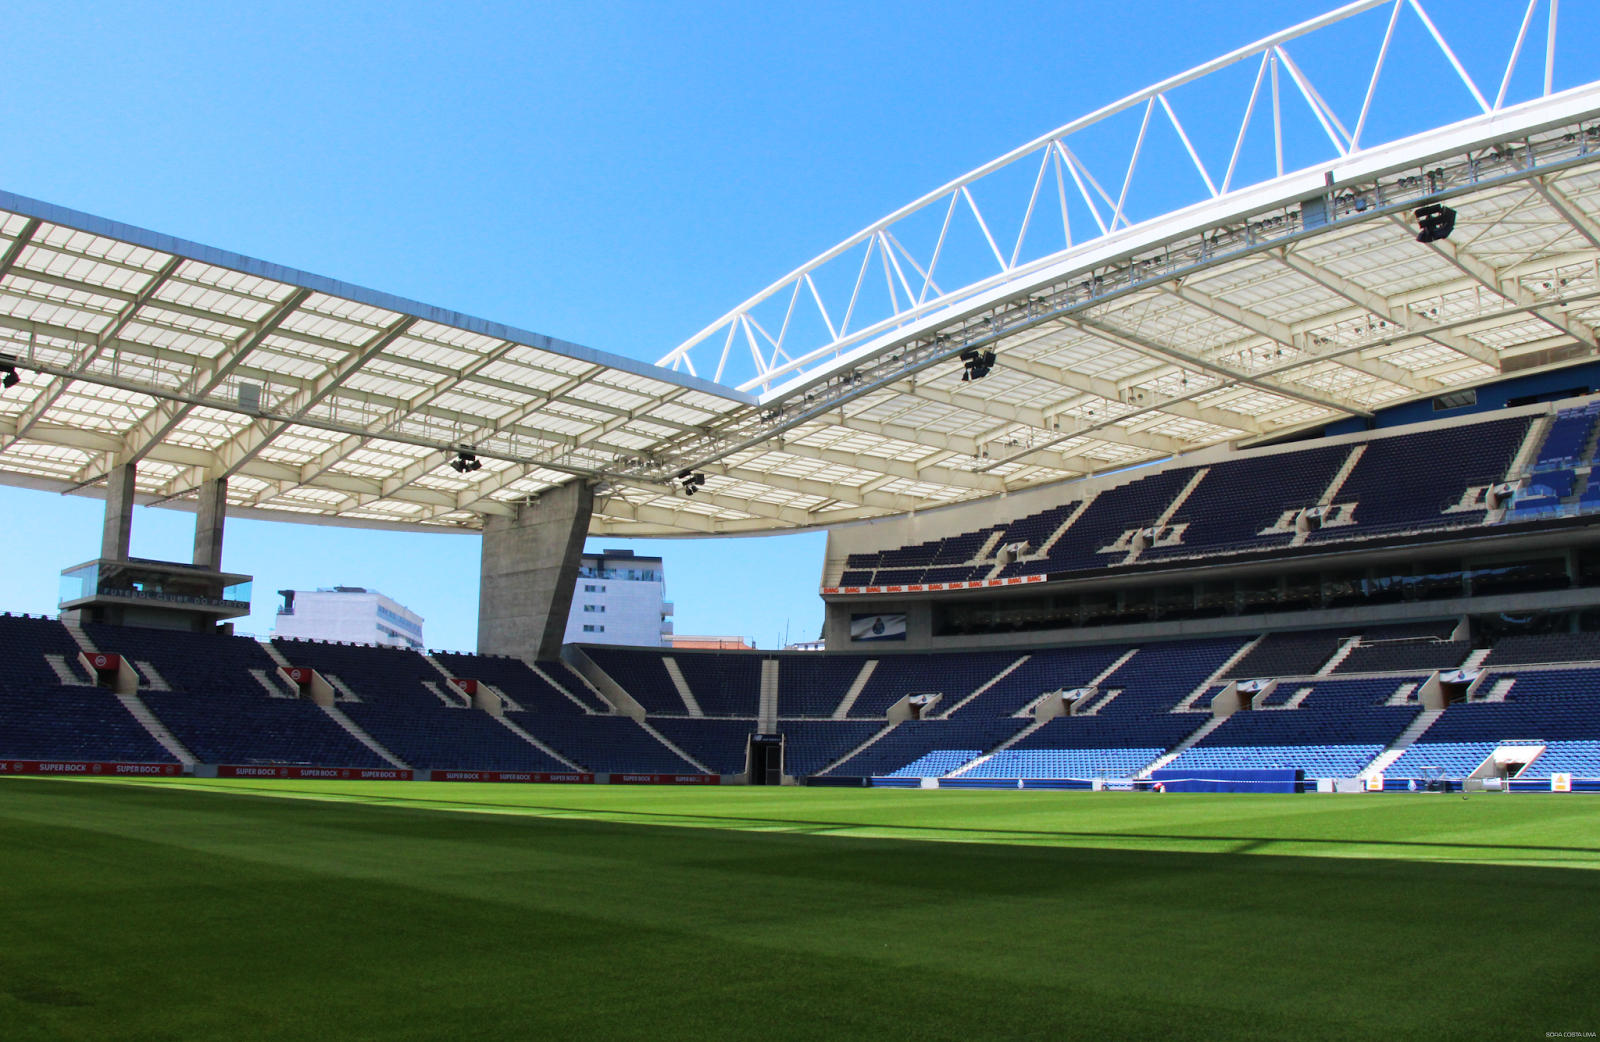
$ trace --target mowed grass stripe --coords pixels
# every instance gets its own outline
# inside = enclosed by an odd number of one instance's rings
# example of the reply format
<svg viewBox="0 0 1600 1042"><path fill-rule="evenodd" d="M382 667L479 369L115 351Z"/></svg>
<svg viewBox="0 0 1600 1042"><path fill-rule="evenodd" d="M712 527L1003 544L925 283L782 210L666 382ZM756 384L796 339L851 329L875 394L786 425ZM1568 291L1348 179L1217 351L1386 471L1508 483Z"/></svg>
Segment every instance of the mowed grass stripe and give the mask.
<svg viewBox="0 0 1600 1042"><path fill-rule="evenodd" d="M462 813L334 799L284 799L183 787L11 779L0 787L0 880L8 899L0 924L0 1036L9 1039L809 1039L1448 1039L1594 1029L1600 874L1541 866L1089 848L1073 844L942 842L641 824L540 814ZM740 795L749 820L777 820L785 798L795 819L890 818L899 829L907 816L993 817L1007 808L981 799L911 803L809 798L804 794L617 791L583 796L578 810L596 814L637 801L645 814L736 815ZM1150 803L1011 805L1011 815L1145 815L1127 828L1175 828L1223 842L1226 820L1279 836L1323 828L1337 840L1356 825L1344 813L1152 797ZM1447 805L1418 803L1414 822L1497 849L1515 843L1502 833L1565 831L1568 848L1593 846L1593 818L1548 817L1588 802L1504 798L1505 809L1440 821Z"/></svg>
<svg viewBox="0 0 1600 1042"><path fill-rule="evenodd" d="M80 784L124 784L473 813L511 814L643 824L877 838L1221 853L1337 857L1370 857L1588 868L1600 867L1600 800L1586 795L1482 794L1466 799L1449 794L1295 795L1105 793L1030 791L601 786L233 779L71 779Z"/></svg>

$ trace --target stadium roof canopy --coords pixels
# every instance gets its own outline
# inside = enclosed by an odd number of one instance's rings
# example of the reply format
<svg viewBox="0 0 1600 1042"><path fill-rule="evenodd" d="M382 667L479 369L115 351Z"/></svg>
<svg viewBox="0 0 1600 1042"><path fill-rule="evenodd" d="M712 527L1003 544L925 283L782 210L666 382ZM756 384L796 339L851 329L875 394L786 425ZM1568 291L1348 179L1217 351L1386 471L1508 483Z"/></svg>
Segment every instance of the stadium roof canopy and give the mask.
<svg viewBox="0 0 1600 1042"><path fill-rule="evenodd" d="M1043 136L898 210L755 295L652 366L0 192L0 346L24 379L0 395L0 480L65 491L93 487L115 463L139 460L141 498L185 500L208 478L229 477L230 513L342 524L471 528L541 490L579 477L599 483L593 533L685 536L801 528L922 509L1169 456L1224 441L1248 443L1595 353L1600 316L1600 83L1553 91L1554 19L1507 8L1517 39L1499 82L1480 87L1415 0L1361 0L1162 82ZM1363 140L1396 38L1425 31L1466 118L1380 145ZM1332 106L1290 52L1315 32L1371 32L1372 77L1358 109ZM1239 133L1211 155L1178 114L1236 101ZM1285 173L1282 152L1299 127L1321 140L1325 161ZM1415 210L1437 202L1456 212L1450 237L1420 244ZM1517 101L1515 69L1536 65L1543 49L1543 90ZM992 349L993 371L974 380L968 362ZM1140 198L1154 180L1166 194L1157 215ZM465 449L484 467L460 473L449 465ZM707 475L691 496L676 477L684 470Z"/></svg>

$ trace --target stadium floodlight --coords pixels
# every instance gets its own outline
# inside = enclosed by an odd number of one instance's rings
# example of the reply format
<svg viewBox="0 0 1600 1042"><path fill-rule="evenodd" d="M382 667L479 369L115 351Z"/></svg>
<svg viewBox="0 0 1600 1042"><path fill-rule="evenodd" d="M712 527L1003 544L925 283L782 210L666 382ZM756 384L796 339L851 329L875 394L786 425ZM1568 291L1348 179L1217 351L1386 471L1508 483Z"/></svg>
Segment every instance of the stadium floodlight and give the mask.
<svg viewBox="0 0 1600 1042"><path fill-rule="evenodd" d="M685 495L690 496L694 495L698 487L705 485L706 477L704 473L685 471L678 476L682 479L682 487Z"/></svg>
<svg viewBox="0 0 1600 1042"><path fill-rule="evenodd" d="M1418 222L1420 230L1415 239L1420 243L1429 243L1445 239L1452 233L1455 223L1456 211L1441 204L1434 203L1422 206L1414 211L1414 216Z"/></svg>
<svg viewBox="0 0 1600 1042"><path fill-rule="evenodd" d="M465 451L458 451L456 459L450 462L450 466L459 473L465 473L482 469L482 464L473 453Z"/></svg>
<svg viewBox="0 0 1600 1042"><path fill-rule="evenodd" d="M20 383L21 379L16 370L16 359L9 355L0 355L0 373L5 374L0 378L0 382L6 390Z"/></svg>
<svg viewBox="0 0 1600 1042"><path fill-rule="evenodd" d="M963 382L980 379L989 374L995 363L996 357L993 350L985 350L981 352L974 349L970 349L960 353L959 358L963 363L965 370L962 377Z"/></svg>

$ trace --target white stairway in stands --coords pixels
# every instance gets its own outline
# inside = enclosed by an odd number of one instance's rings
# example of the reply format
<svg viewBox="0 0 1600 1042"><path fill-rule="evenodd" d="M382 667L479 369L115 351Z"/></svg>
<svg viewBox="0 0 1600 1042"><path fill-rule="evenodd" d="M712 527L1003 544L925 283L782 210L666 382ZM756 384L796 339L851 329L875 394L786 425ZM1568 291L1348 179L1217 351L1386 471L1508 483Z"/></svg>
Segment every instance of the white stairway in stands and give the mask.
<svg viewBox="0 0 1600 1042"><path fill-rule="evenodd" d="M663 656L662 661L667 673L682 701L689 716L698 718L705 716L696 698L681 671L675 658L668 656Z"/></svg>
<svg viewBox="0 0 1600 1042"><path fill-rule="evenodd" d="M888 734L898 726L898 722L888 724L863 742L818 772L819 775L824 775L841 766Z"/></svg>
<svg viewBox="0 0 1600 1042"><path fill-rule="evenodd" d="M65 656L46 653L44 657L47 663L55 673L63 686L95 686L78 676L73 666L68 663Z"/></svg>
<svg viewBox="0 0 1600 1042"><path fill-rule="evenodd" d="M1367 449L1367 443L1355 445L1347 456L1338 472L1334 476L1319 499L1317 505L1323 507L1330 507L1338 495L1343 485ZM1304 546L1311 532L1296 532L1289 544L1292 547Z"/></svg>
<svg viewBox="0 0 1600 1042"><path fill-rule="evenodd" d="M863 666L860 672L837 706L832 715L832 719L839 720L846 719L850 710L868 682L878 664L878 660L868 660Z"/></svg>
<svg viewBox="0 0 1600 1042"><path fill-rule="evenodd" d="M524 730L512 720L504 716L496 716L495 719L526 742L557 761L564 764L570 769L581 772L583 768L545 744L534 736Z"/></svg>
<svg viewBox="0 0 1600 1042"><path fill-rule="evenodd" d="M258 638L258 643L264 650L269 657L278 665L285 668L289 668L293 665L281 653L274 643L269 640Z"/></svg>
<svg viewBox="0 0 1600 1042"><path fill-rule="evenodd" d="M987 691L1029 660L1033 656L1026 653L1011 663L982 685L943 712L939 714L940 718L948 719L951 715L972 700Z"/></svg>
<svg viewBox="0 0 1600 1042"><path fill-rule="evenodd" d="M193 767L198 760L187 749L154 715L136 694L120 694L115 696L127 710L145 729L151 736L186 767Z"/></svg>
<svg viewBox="0 0 1600 1042"><path fill-rule="evenodd" d="M76 620L62 620L62 623L82 651L89 654L96 654L100 650L93 643Z"/></svg>
<svg viewBox="0 0 1600 1042"><path fill-rule="evenodd" d="M758 725L763 733L777 732L779 681L779 660L775 658L762 660L761 666L758 705Z"/></svg>
<svg viewBox="0 0 1600 1042"><path fill-rule="evenodd" d="M1158 758L1134 776L1136 778L1148 778L1152 772L1168 765L1184 752L1195 745L1222 724L1228 717L1213 717L1171 750Z"/></svg>
<svg viewBox="0 0 1600 1042"><path fill-rule="evenodd" d="M636 722L662 744L703 774L713 774L717 773L704 765L666 737L648 723L642 720Z"/></svg>
<svg viewBox="0 0 1600 1042"><path fill-rule="evenodd" d="M322 710L356 740L360 742L375 754L396 768L409 769L409 765L390 752L335 706L321 706Z"/></svg>
<svg viewBox="0 0 1600 1042"><path fill-rule="evenodd" d="M1444 710L1425 710L1419 714L1404 731L1357 776L1364 779L1382 773L1403 755L1405 751L1443 715Z"/></svg>
<svg viewBox="0 0 1600 1042"><path fill-rule="evenodd" d="M1209 711L1209 705L1195 710L1194 705L1211 687L1217 683L1264 640L1267 635L1262 633L1242 646L1231 656L1211 675L1175 706L1171 711L1176 713Z"/></svg>
<svg viewBox="0 0 1600 1042"><path fill-rule="evenodd" d="M601 715L589 705L573 694L569 688L537 664L529 664L529 668L553 688L572 702L587 715ZM604 698L591 682L568 663L563 662L569 676L588 689L603 702Z"/></svg>
<svg viewBox="0 0 1600 1042"><path fill-rule="evenodd" d="M992 749L942 777L951 778L960 776L975 767L986 762L999 752L1009 748L1046 724L1050 720L1043 720L1030 724Z"/></svg>
<svg viewBox="0 0 1600 1042"><path fill-rule="evenodd" d="M1339 647L1331 658L1319 669L1315 675L1320 676L1326 676L1331 675L1359 644L1360 636L1349 638Z"/></svg>
<svg viewBox="0 0 1600 1042"><path fill-rule="evenodd" d="M120 694L115 696L124 707L144 728L150 736L186 767L192 767L197 761L196 757L182 744L150 710L137 694ZM96 655L99 651L76 620L63 620L63 624L83 652ZM144 674L154 690L171 690L151 665L140 662ZM56 668L59 677L64 670ZM48 660L58 656L47 656ZM57 663L51 662L53 668Z"/></svg>

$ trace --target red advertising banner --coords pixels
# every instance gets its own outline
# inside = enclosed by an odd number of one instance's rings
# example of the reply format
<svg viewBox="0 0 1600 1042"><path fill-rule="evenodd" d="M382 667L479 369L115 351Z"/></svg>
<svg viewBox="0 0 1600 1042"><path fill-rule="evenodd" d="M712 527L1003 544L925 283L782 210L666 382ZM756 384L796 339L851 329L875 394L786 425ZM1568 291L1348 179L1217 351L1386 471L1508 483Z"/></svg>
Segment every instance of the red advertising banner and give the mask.
<svg viewBox="0 0 1600 1042"><path fill-rule="evenodd" d="M821 588L821 594L896 594L910 592L940 591L997 587L1044 582L1048 580L1048 575L1036 574L1025 576L985 580L857 587L825 586Z"/></svg>
<svg viewBox="0 0 1600 1042"><path fill-rule="evenodd" d="M592 784L595 779L592 773L507 772L499 771L453 771L433 770L431 774L431 780L438 781L515 782L520 783L583 783Z"/></svg>
<svg viewBox="0 0 1600 1042"><path fill-rule="evenodd" d="M615 784L673 784L696 785L716 785L721 783L721 776L693 774L680 775L668 774L611 774L610 781Z"/></svg>
<svg viewBox="0 0 1600 1042"><path fill-rule="evenodd" d="M183 770L178 764L154 764L78 761L31 761L5 760L0 762L0 773L22 774L98 776L177 776Z"/></svg>
<svg viewBox="0 0 1600 1042"><path fill-rule="evenodd" d="M218 765L217 777L250 778L280 778L346 780L413 780L413 771L406 769L335 768L259 765Z"/></svg>

